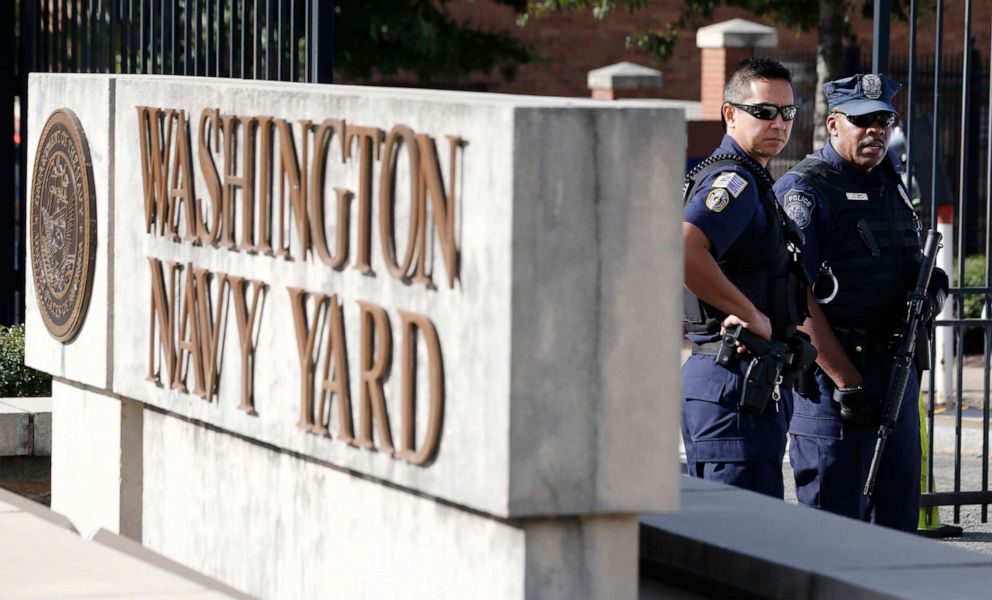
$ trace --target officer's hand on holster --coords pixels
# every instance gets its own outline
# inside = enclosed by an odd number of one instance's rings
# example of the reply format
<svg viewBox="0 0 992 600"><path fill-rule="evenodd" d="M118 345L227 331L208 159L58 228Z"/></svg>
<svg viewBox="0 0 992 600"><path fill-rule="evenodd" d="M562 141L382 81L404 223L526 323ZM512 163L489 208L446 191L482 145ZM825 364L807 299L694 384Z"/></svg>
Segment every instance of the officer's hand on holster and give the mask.
<svg viewBox="0 0 992 600"><path fill-rule="evenodd" d="M949 291L949 279L947 274L941 268L935 268L932 274L927 290L927 308L924 321L928 321L936 317L941 311L948 295Z"/></svg>
<svg viewBox="0 0 992 600"><path fill-rule="evenodd" d="M878 404L861 385L856 387L844 389L840 388L835 389L833 396L834 401L838 402L840 406L840 415L843 422L852 425L864 427L871 427L877 424L878 414Z"/></svg>

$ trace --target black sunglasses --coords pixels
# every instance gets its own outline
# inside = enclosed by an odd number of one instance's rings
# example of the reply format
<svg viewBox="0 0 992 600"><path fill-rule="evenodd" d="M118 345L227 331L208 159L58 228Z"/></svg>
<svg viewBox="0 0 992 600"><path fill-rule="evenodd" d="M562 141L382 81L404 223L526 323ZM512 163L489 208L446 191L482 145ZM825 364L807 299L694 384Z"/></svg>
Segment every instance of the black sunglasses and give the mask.
<svg viewBox="0 0 992 600"><path fill-rule="evenodd" d="M756 104L741 104L733 102L727 102L734 107L743 110L757 119L769 121L774 120L777 115L781 114L784 121L792 121L797 117L799 107L795 105L778 106L773 104L764 103Z"/></svg>
<svg viewBox="0 0 992 600"><path fill-rule="evenodd" d="M838 111L834 114L843 114L851 123L860 128L865 129L869 128L873 123L877 122L881 127L886 128L894 126L898 118L895 113L888 111L881 111L860 115L854 116Z"/></svg>

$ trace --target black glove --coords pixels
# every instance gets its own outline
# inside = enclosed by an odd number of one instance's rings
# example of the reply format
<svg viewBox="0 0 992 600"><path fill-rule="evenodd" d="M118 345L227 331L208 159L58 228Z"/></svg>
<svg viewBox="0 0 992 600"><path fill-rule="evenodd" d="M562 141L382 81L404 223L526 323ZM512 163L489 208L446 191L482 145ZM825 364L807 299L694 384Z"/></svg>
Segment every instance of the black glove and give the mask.
<svg viewBox="0 0 992 600"><path fill-rule="evenodd" d="M858 426L869 427L877 425L878 417L878 403L873 400L862 386L844 389L836 388L833 394L833 400L840 404L840 415L843 422L849 424Z"/></svg>
<svg viewBox="0 0 992 600"><path fill-rule="evenodd" d="M949 291L949 279L946 273L940 268L934 268L927 290L927 302L926 321L936 317L941 311L948 295Z"/></svg>

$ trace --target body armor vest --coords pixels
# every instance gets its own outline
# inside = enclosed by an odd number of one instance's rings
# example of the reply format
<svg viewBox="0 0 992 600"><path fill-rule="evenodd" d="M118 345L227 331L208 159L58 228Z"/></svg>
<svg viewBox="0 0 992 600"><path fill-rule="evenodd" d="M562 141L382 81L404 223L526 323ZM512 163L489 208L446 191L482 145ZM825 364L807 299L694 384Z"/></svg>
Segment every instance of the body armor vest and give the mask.
<svg viewBox="0 0 992 600"><path fill-rule="evenodd" d="M683 192L683 204L691 197L696 181L703 179L708 173L731 166L747 168L757 182L759 199L766 215L767 225L765 234L757 241L735 241L718 262L720 269L727 277L771 322L774 338L785 339L807 316L806 278L799 261L802 234L788 218L775 199L770 175L752 159L734 154L722 154L710 157L701 163L686 176ZM718 309L702 301L684 287L683 310L687 332L709 334L719 332L721 322L727 315Z"/></svg>
<svg viewBox="0 0 992 600"><path fill-rule="evenodd" d="M821 306L832 326L847 326L888 333L897 325L904 312L907 291L913 288L921 259L920 222L907 202L890 202L878 196L878 191L842 174L835 166L817 156L808 156L790 171L803 177L823 198L837 223L839 234L836 244L825 247L822 253L823 269L829 267L837 281L836 297ZM878 168L887 169L900 187L902 183L887 157ZM867 201L851 200L849 194L866 194Z"/></svg>

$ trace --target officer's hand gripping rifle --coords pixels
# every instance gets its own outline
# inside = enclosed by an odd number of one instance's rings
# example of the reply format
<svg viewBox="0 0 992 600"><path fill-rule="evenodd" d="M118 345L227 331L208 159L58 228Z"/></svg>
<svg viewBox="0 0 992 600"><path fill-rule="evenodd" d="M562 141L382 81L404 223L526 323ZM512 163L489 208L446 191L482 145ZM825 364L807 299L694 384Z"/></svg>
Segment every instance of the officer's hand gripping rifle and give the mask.
<svg viewBox="0 0 992 600"><path fill-rule="evenodd" d="M901 407L904 392L911 373L916 343L916 335L926 316L927 301L927 291L934 268L937 254L941 247L941 234L934 230L929 230L925 244L922 263L918 274L915 288L908 297L907 312L903 325L903 330L897 339L895 359L886 396L882 405L881 418L876 445L863 493L866 497L872 495L881 457L888 437L896 424Z"/></svg>

